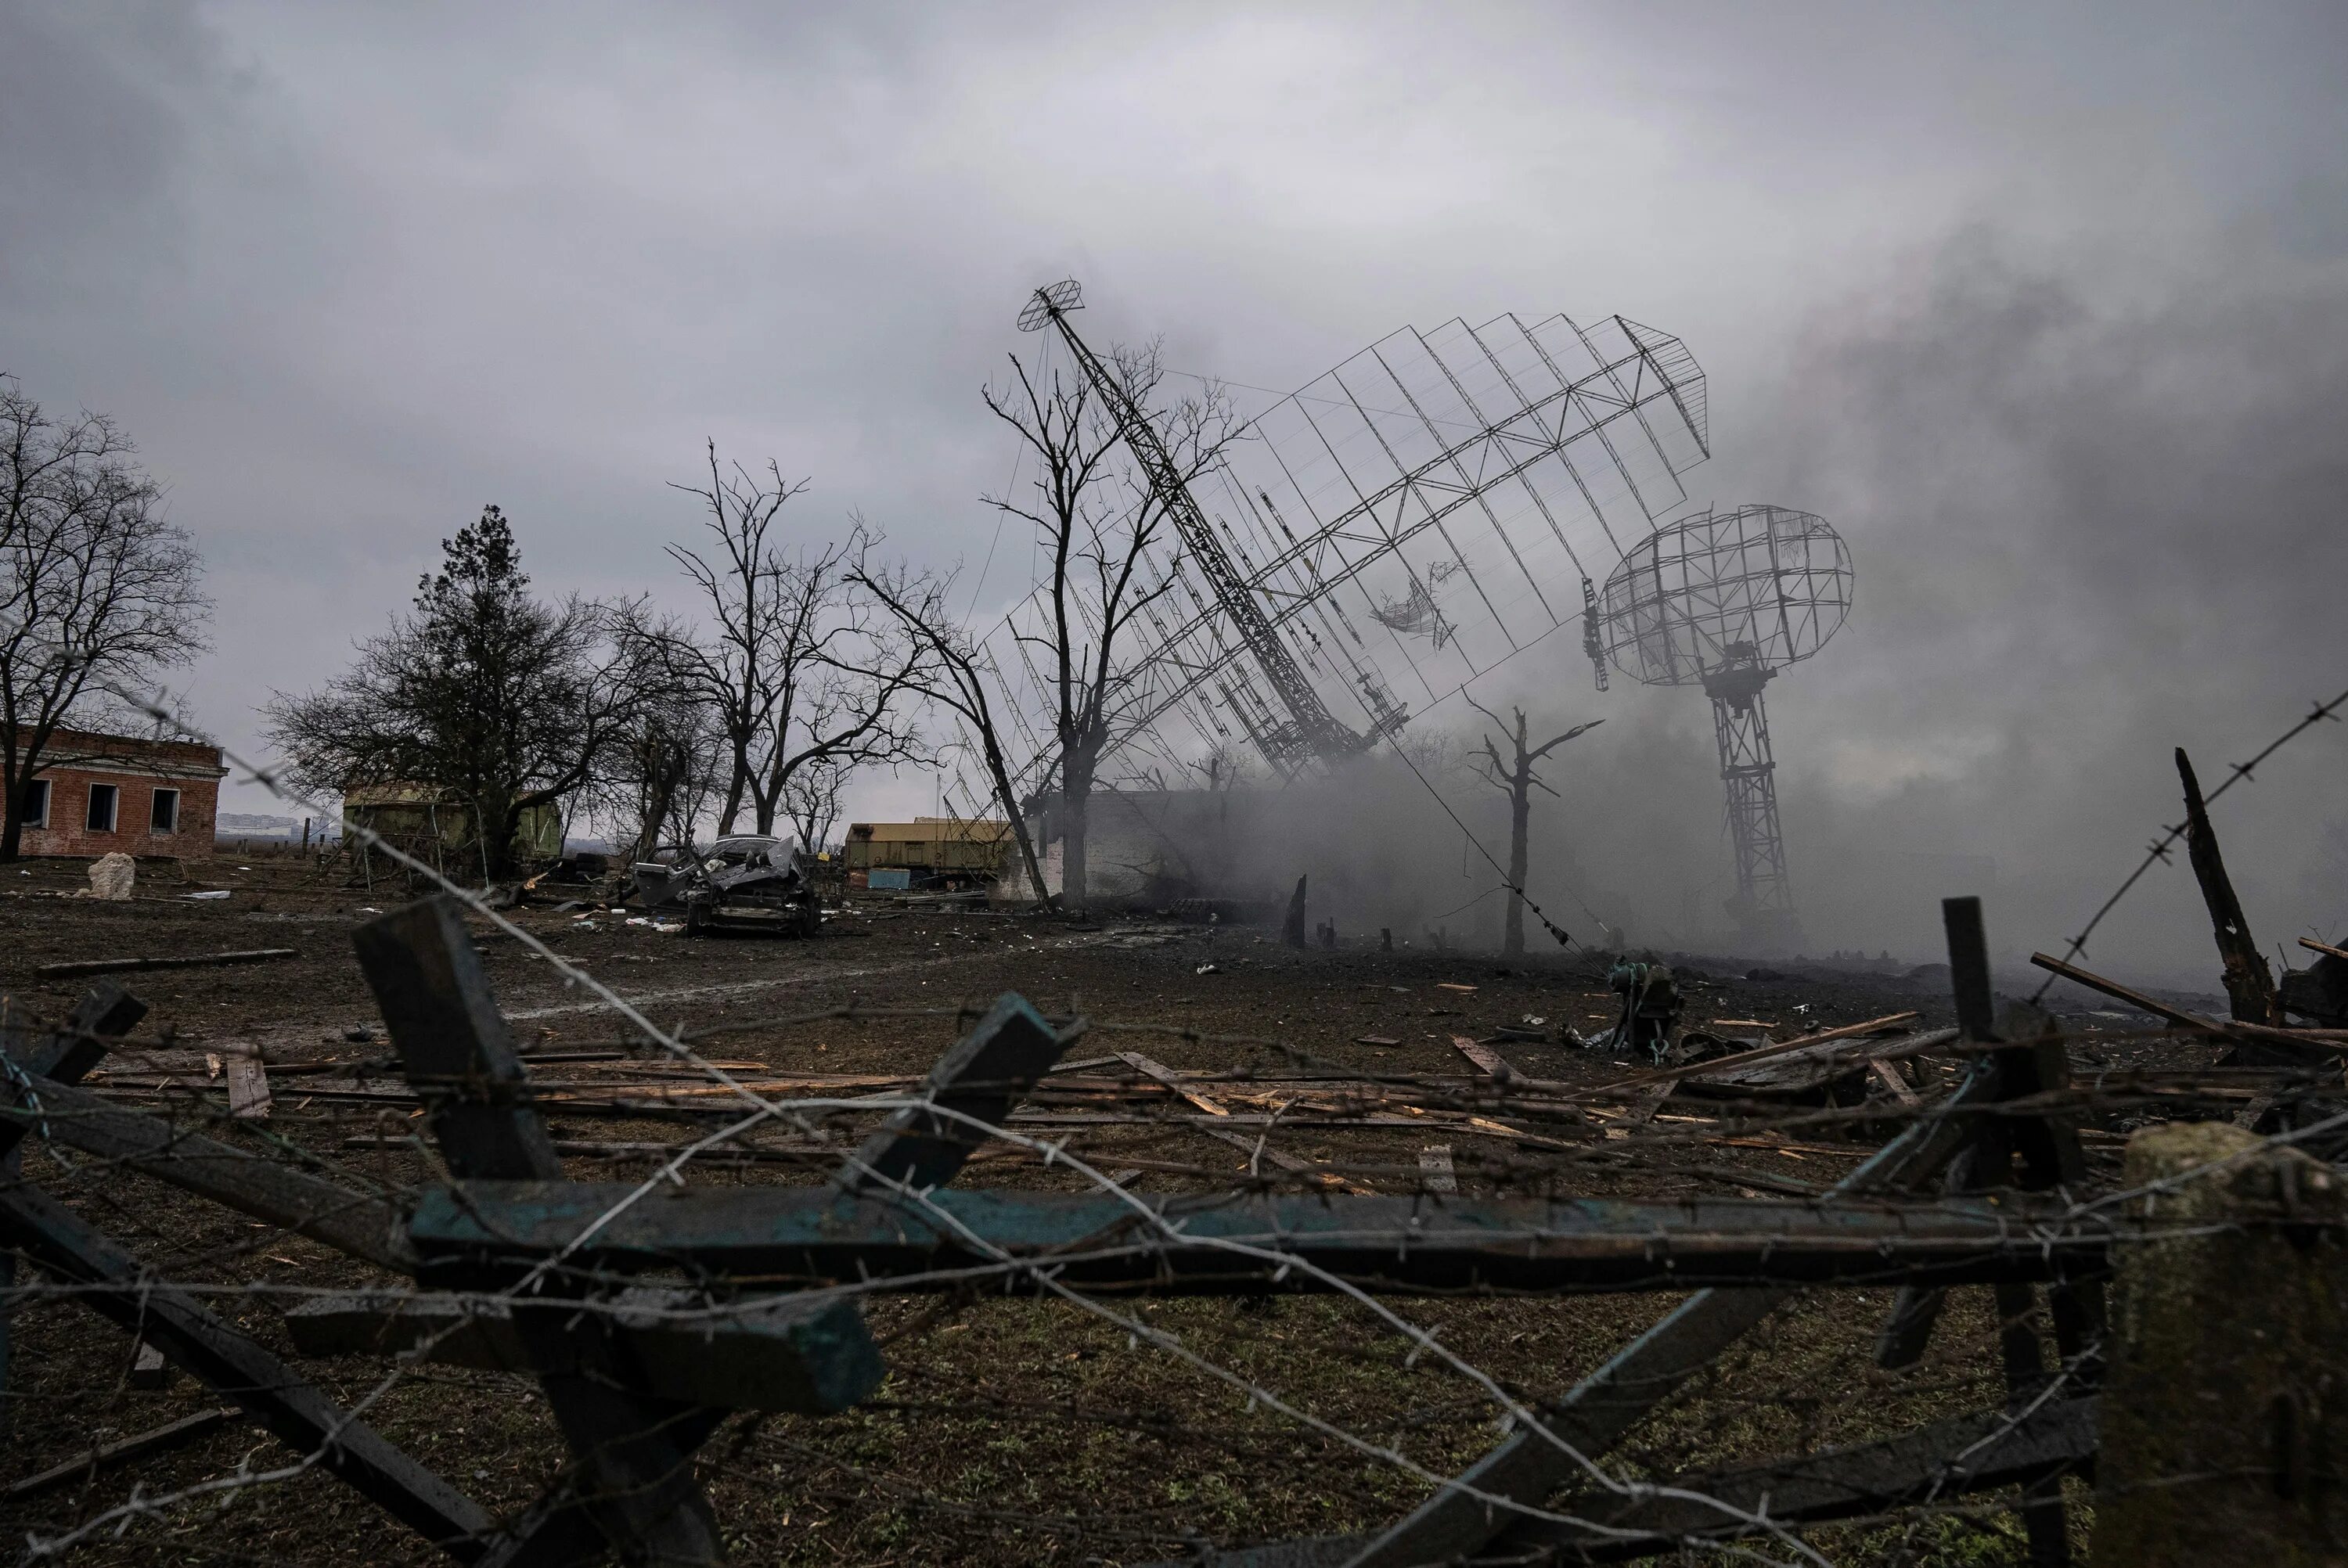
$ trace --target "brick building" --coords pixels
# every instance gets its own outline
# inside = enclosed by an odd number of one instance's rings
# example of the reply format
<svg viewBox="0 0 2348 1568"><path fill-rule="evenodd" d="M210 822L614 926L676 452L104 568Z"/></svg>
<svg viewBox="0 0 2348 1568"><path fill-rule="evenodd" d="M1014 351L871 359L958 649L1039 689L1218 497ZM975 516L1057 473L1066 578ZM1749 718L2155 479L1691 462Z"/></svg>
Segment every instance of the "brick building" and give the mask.
<svg viewBox="0 0 2348 1568"><path fill-rule="evenodd" d="M198 743L154 741L60 729L53 733L40 760L41 771L33 781L19 847L26 856L98 856L111 852L197 859L211 857L219 783L227 773L218 747Z"/></svg>

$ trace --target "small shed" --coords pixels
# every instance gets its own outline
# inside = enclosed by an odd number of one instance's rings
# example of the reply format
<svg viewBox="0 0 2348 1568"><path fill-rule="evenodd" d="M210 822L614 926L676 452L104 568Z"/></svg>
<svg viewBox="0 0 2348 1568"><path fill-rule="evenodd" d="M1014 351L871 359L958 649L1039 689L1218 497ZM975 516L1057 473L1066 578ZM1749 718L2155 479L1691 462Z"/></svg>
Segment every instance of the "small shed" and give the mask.
<svg viewBox="0 0 2348 1568"><path fill-rule="evenodd" d="M351 786L344 793L343 821L345 838L351 839L353 827L365 827L394 846L446 872L466 870L468 857L476 854L477 838L471 808L453 791L419 783L395 782L381 784ZM526 860L559 860L563 850L564 825L560 804L550 803L524 809L515 837L515 851Z"/></svg>
<svg viewBox="0 0 2348 1568"><path fill-rule="evenodd" d="M873 872L904 871L911 885L990 880L998 876L1014 849L1010 826L1006 821L919 816L910 823L851 823L847 833L843 856L850 886L867 886Z"/></svg>

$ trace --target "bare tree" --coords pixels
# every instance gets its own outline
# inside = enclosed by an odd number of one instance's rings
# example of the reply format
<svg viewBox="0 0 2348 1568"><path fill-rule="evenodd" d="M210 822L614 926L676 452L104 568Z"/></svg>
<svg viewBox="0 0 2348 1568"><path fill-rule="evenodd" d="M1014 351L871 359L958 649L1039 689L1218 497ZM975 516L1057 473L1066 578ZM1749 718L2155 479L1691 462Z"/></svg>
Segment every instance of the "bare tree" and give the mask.
<svg viewBox="0 0 2348 1568"><path fill-rule="evenodd" d="M922 697L954 712L987 774L996 802L1003 811L1040 905L1048 907L1053 902L1035 845L1025 805L1013 777L996 702L989 690L1002 683L980 648L962 631L948 611L948 598L953 579L898 568L858 566L851 579L932 656L922 684Z"/></svg>
<svg viewBox="0 0 2348 1568"><path fill-rule="evenodd" d="M746 804L760 834L772 834L793 776L804 767L849 768L924 759L921 740L909 711L929 658L923 647L852 591L851 580L874 539L859 521L842 541L788 550L778 524L787 503L806 488L805 481L787 482L772 462L763 476L724 466L709 444L707 487L675 486L701 499L713 545L705 551L674 544L666 548L704 599L714 627L710 639L680 644L674 656L714 712L729 764L718 829L732 833Z"/></svg>
<svg viewBox="0 0 2348 1568"><path fill-rule="evenodd" d="M825 761L796 770L784 787L784 809L797 834L802 852L811 855L825 851L839 817L842 795L850 772L850 768Z"/></svg>
<svg viewBox="0 0 2348 1568"><path fill-rule="evenodd" d="M1483 757L1487 780L1509 794L1511 833L1508 876L1509 886L1503 945L1504 954L1519 955L1525 951L1523 890L1528 871L1529 790L1536 787L1556 795L1557 792L1534 774L1533 765L1560 745L1598 726L1603 720L1581 723L1537 746L1528 748L1528 721L1523 710L1513 708L1512 752L1506 761L1491 736L1485 736ZM1470 704L1499 724L1503 721L1469 697Z"/></svg>
<svg viewBox="0 0 2348 1568"><path fill-rule="evenodd" d="M1147 662L1132 645L1132 622L1176 586L1171 575L1152 582L1146 569L1149 553L1174 527L1166 496L1150 484L1140 464L1117 456L1122 444L1116 408L1086 377L1055 372L1041 377L1014 354L1012 384L982 389L988 409L1016 431L1037 466L1029 494L986 497L990 505L1033 525L1048 558L1037 619L1014 632L1042 661L1051 706L1063 858L1063 897L1076 910L1087 905L1087 806L1101 757L1129 726ZM1186 485L1215 466L1243 428L1222 389L1212 384L1148 415L1165 376L1159 344L1116 348L1107 362L1117 398L1152 418L1177 477Z"/></svg>
<svg viewBox="0 0 2348 1568"><path fill-rule="evenodd" d="M644 701L625 743L615 751L612 764L592 781L599 815L619 830L632 862L646 860L661 845L690 841L716 805L726 764L723 738L716 733L711 710L695 692L674 683ZM659 659L684 633L664 626L652 633L652 655Z"/></svg>
<svg viewBox="0 0 2348 1568"><path fill-rule="evenodd" d="M107 723L115 702L107 687L144 685L202 651L211 604L200 590L200 557L187 535L163 518L160 487L134 462L135 446L107 416L85 412L65 420L52 418L9 377L0 375L0 862L17 860L30 789L56 730L75 723Z"/></svg>
<svg viewBox="0 0 2348 1568"><path fill-rule="evenodd" d="M355 667L318 692L294 698L279 692L268 709L271 736L301 784L327 792L399 782L424 783L448 791L469 809L489 879L511 874L524 815L591 784L633 740L642 714L674 690L675 675L641 600L610 603L573 596L552 603L531 596L510 527L497 507L445 543L442 570L422 578L412 613L361 645Z"/></svg>

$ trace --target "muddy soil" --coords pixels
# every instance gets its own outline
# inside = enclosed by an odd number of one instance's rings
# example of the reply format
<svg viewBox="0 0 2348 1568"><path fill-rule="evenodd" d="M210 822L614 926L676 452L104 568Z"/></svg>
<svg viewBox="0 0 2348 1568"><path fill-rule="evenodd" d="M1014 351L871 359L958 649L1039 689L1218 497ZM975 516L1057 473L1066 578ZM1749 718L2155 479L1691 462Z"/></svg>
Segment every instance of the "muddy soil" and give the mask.
<svg viewBox="0 0 2348 1568"><path fill-rule="evenodd" d="M1616 1016L1601 962L1585 954L1285 949L1268 932L1125 917L1085 928L1015 915L857 901L814 940L683 938L546 889L515 921L710 1056L785 1073L920 1073L955 1036L957 1013L1016 990L1049 1012L1169 1030L1095 1037L1077 1055L1135 1049L1178 1070L1294 1073L1300 1065L1399 1079L1463 1075L1453 1040L1539 1028L1550 1038L1496 1045L1522 1073L1596 1086L1635 1067L1555 1042L1560 1023L1592 1031ZM1144 1562L1186 1546L1367 1527L1424 1495L1427 1481L1280 1416L1262 1399L1138 1342L1117 1324L1056 1300L877 1301L892 1373L878 1398L844 1416L732 1421L705 1450L704 1476L738 1562L781 1563ZM439 1179L396 1093L335 1098L324 1066L374 1061L378 1089L397 1090L350 932L398 896L321 878L298 860L262 856L179 868L144 866L131 903L71 898L84 868L63 861L0 869L0 984L17 1014L59 1015L88 982L37 976L55 961L294 947L295 959L120 976L152 1009L108 1072L160 1061L198 1081L135 1102L257 1150L297 1148L345 1179L399 1194ZM1895 1378L1872 1370L1867 1352L1889 1291L1817 1292L1779 1316L1621 1454L1653 1473L1881 1434L2001 1398L1987 1290L1962 1290L1921 1371ZM1434 1474L1455 1471L1498 1438L1488 1400L1367 1307L1338 1298L1113 1302L1179 1335L1196 1354ZM310 1242L34 1138L23 1173L286 1356L282 1313L313 1291L395 1283ZM0 1485L221 1400L182 1374L160 1391L131 1387L132 1338L26 1269L15 1305ZM528 1378L355 1357L302 1363L307 1374L496 1513L520 1510L555 1477L563 1450ZM315 1472L118 1515L69 1554L92 1563L419 1563L444 1561L355 1493ZM1446 1130L1465 1192L1716 1193L1828 1185L1873 1144L1849 1119L1646 1161L1560 1160L1502 1136ZM1520 1395L1557 1394L1654 1320L1673 1298L1648 1294L1532 1300L1408 1299L1392 1307ZM1785 1036L1912 1009L1926 1029L1951 1021L1944 972L1883 973L1681 958L1690 1023L1747 1020ZM22 1542L294 1456L241 1418L193 1444L22 1498L0 1497L0 1529ZM520 942L475 922L492 985L522 1047L544 1054L637 1045L605 1007ZM1247 1181L1249 1154L1174 1123L1073 1130L1071 1148L1149 1191ZM1409 1190L1424 1136L1308 1127L1281 1132L1278 1147L1375 1189ZM634 1144L572 1157L582 1180L644 1173L644 1145L689 1137L695 1123L558 1114L565 1146ZM203 1059L256 1049L272 1068L268 1121L230 1126ZM2080 1012L2080 1064L2207 1061L2207 1049L2120 1038L2134 1020ZM980 1162L963 1183L1056 1186L1074 1180L1024 1156ZM822 1178L818 1163L713 1170L696 1180L803 1183ZM1951 1548L1992 1562L2007 1547L1967 1526ZM2092 1142L2099 1169L2115 1170L2122 1116ZM1818 1539L1866 1562L1876 1538L1849 1530ZM920 1013L789 1020L850 1005Z"/></svg>

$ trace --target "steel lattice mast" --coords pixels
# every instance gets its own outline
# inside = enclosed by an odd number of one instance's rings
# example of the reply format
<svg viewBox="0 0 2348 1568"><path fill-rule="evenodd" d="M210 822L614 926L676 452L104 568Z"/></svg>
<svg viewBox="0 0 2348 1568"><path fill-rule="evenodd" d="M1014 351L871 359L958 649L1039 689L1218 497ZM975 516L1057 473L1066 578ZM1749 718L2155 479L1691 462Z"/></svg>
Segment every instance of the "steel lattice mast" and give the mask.
<svg viewBox="0 0 2348 1568"><path fill-rule="evenodd" d="M1627 675L1653 685L1700 684L1711 699L1737 882L1730 910L1751 935L1781 940L1795 932L1794 908L1779 818L1764 689L1782 667L1811 656L1841 627L1851 601L1852 574L1848 549L1831 527L1813 514L1755 504L1724 514L1708 510L1659 528L1627 552L1591 610L1591 627L1607 657Z"/></svg>
<svg viewBox="0 0 2348 1568"><path fill-rule="evenodd" d="M1256 414L1241 442L1193 474L1179 470L1158 425L1070 326L1082 292L1072 279L1034 291L1018 318L1023 331L1057 330L1088 393L1097 390L1149 496L1173 521L1135 563L1150 593L1130 639L1128 675L1110 750L1129 746L1180 768L1199 744L1251 746L1281 774L1359 751L1582 616L1570 592L1685 496L1679 475L1708 456L1704 374L1676 337L1615 315L1583 325L1563 315L1401 328ZM1012 610L990 638L1002 670L1041 696L1050 681L1029 658L1033 625L1051 613L1040 591ZM1015 701L1010 711L1032 753L1023 776L1050 750Z"/></svg>
<svg viewBox="0 0 2348 1568"><path fill-rule="evenodd" d="M1730 648L1728 661L1704 673L1703 685L1713 704L1716 742L1726 794L1726 818L1735 860L1736 905L1743 917L1767 922L1791 919L1793 906L1774 782L1774 761L1762 689L1776 671L1760 664L1758 653L1749 643Z"/></svg>
<svg viewBox="0 0 2348 1568"><path fill-rule="evenodd" d="M1251 735L1270 761L1291 766L1308 758L1334 761L1359 753L1367 742L1332 715L1291 651L1264 615L1168 453L1152 422L1074 329L1067 313L1081 306L1076 286L1071 281L1037 290L1020 321L1024 330L1047 323L1056 329L1081 370L1110 412L1126 444L1142 467L1154 495L1173 522L1190 558L1207 579L1211 595L1287 711L1287 721Z"/></svg>

